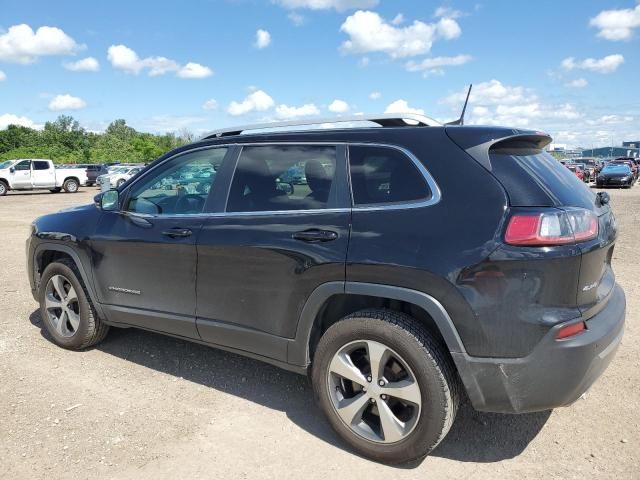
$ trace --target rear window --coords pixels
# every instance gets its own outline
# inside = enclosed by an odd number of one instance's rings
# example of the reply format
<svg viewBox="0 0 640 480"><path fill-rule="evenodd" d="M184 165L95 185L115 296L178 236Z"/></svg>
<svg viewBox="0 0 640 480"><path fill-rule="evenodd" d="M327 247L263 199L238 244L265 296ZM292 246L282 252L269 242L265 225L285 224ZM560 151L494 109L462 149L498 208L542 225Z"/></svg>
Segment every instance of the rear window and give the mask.
<svg viewBox="0 0 640 480"><path fill-rule="evenodd" d="M49 168L49 163L45 161L33 161L33 170L48 170Z"/></svg>
<svg viewBox="0 0 640 480"><path fill-rule="evenodd" d="M547 153L536 149L512 149L505 148L490 150L490 159L494 174L503 184L509 195L512 206L571 206L587 208L593 208L595 195L587 185L579 179L571 170Z"/></svg>

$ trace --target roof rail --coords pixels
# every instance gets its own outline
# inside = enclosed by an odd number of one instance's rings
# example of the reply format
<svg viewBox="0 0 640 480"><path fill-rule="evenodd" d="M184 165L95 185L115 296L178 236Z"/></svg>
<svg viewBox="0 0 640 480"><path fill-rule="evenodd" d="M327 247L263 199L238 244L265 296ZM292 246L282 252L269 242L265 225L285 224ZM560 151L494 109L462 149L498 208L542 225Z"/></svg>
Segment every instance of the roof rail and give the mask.
<svg viewBox="0 0 640 480"><path fill-rule="evenodd" d="M351 122L358 122L367 121L378 124L382 127L423 126L442 126L439 122L423 115L412 113L382 113L384 114L358 115L346 117L320 118L304 119L248 125L215 130L204 135L200 140L228 136L239 135L246 131L253 130L285 128L289 127L318 125Z"/></svg>

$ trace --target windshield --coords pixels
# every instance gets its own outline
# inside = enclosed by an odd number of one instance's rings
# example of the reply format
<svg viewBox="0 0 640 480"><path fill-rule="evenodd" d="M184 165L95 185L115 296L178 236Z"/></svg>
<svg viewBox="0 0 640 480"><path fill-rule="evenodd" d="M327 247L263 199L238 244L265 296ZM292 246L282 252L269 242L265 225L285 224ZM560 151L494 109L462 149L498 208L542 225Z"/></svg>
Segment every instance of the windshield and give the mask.
<svg viewBox="0 0 640 480"><path fill-rule="evenodd" d="M609 164L602 169L603 173L630 173L630 169L628 165L622 164Z"/></svg>
<svg viewBox="0 0 640 480"><path fill-rule="evenodd" d="M14 161L15 160L7 160L9 161L0 162L0 169L5 169L10 167Z"/></svg>

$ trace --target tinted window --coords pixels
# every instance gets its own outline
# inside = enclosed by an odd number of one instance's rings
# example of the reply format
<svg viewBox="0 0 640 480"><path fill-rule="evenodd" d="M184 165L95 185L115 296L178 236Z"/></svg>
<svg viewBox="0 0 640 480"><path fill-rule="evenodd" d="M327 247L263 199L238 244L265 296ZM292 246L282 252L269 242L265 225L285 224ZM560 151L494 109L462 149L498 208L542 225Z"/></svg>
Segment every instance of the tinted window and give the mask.
<svg viewBox="0 0 640 480"><path fill-rule="evenodd" d="M274 211L320 209L332 206L335 202L331 200L335 195L336 149L330 146L306 146L275 145L271 146L244 147L235 172L226 211L236 212Z"/></svg>
<svg viewBox="0 0 640 480"><path fill-rule="evenodd" d="M49 163L45 161L34 161L33 164L33 169L36 170L45 170L49 169Z"/></svg>
<svg viewBox="0 0 640 480"><path fill-rule="evenodd" d="M431 194L425 179L412 160L400 151L392 148L360 146L351 146L349 150L349 157L354 205L365 205L409 202L428 198Z"/></svg>
<svg viewBox="0 0 640 480"><path fill-rule="evenodd" d="M14 167L15 170L30 170L30 166L31 162L30 160L24 160L26 161L22 161L16 164Z"/></svg>
<svg viewBox="0 0 640 480"><path fill-rule="evenodd" d="M154 172L142 178L140 182L133 186L126 210L133 212L148 214L196 214L202 212L210 191L214 184L218 170L224 159L227 148L215 148L187 153L171 160Z"/></svg>

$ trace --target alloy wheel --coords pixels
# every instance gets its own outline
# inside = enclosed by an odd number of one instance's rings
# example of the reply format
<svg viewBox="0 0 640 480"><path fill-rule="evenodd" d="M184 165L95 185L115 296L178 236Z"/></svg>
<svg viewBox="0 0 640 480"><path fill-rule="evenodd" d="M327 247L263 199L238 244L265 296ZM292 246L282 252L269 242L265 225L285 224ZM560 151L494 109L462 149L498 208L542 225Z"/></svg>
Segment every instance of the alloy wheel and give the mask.
<svg viewBox="0 0 640 480"><path fill-rule="evenodd" d="M349 343L339 349L330 362L328 370L328 383L329 393L334 409L343 422L356 434L372 442L390 444L403 440L412 432L418 423L421 407L421 391L415 376L405 360L393 350L378 341L364 340Z"/></svg>
<svg viewBox="0 0 640 480"><path fill-rule="evenodd" d="M45 291L45 309L49 320L57 333L63 337L68 338L73 336L78 330L80 323L80 316L78 296L73 286L67 278L58 274L51 277L47 283Z"/></svg>

